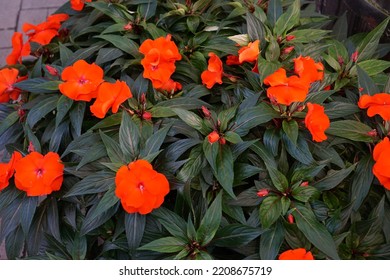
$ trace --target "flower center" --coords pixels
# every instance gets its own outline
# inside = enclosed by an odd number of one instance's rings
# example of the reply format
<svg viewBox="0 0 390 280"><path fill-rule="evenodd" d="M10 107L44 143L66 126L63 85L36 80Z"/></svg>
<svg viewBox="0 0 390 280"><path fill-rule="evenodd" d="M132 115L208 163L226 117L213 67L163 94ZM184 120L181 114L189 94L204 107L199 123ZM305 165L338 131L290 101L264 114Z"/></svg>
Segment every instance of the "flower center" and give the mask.
<svg viewBox="0 0 390 280"><path fill-rule="evenodd" d="M88 81L85 77L81 77L78 82L80 85L83 85L87 83Z"/></svg>
<svg viewBox="0 0 390 280"><path fill-rule="evenodd" d="M144 191L144 187L145 188L143 183L142 182L138 184L138 188L142 193Z"/></svg>
<svg viewBox="0 0 390 280"><path fill-rule="evenodd" d="M39 168L35 170L37 178L39 178L43 177L44 171L43 169Z"/></svg>

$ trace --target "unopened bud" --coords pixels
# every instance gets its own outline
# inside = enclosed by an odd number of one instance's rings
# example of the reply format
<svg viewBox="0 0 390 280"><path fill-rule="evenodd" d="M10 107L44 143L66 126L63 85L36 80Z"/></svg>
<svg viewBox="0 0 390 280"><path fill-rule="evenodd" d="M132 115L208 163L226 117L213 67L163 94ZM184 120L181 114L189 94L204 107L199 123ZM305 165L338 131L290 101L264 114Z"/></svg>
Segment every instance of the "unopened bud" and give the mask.
<svg viewBox="0 0 390 280"><path fill-rule="evenodd" d="M25 110L21 108L20 107L17 111L17 113L20 119L21 118L22 119L26 114Z"/></svg>
<svg viewBox="0 0 390 280"><path fill-rule="evenodd" d="M294 49L296 47L293 46L289 46L291 47L287 47L282 50L283 55L284 54L288 54L291 53Z"/></svg>
<svg viewBox="0 0 390 280"><path fill-rule="evenodd" d="M309 182L307 181L303 181L305 182L302 182L300 186L303 187L305 187L309 186Z"/></svg>
<svg viewBox="0 0 390 280"><path fill-rule="evenodd" d="M216 131L211 132L208 136L208 140L210 144L212 144L219 140L220 137L218 132Z"/></svg>
<svg viewBox="0 0 390 280"><path fill-rule="evenodd" d="M205 118L208 119L211 117L211 112L204 106L201 107L201 108Z"/></svg>
<svg viewBox="0 0 390 280"><path fill-rule="evenodd" d="M225 145L226 143L226 139L222 137L219 139L219 142L221 145Z"/></svg>
<svg viewBox="0 0 390 280"><path fill-rule="evenodd" d="M49 65L45 65L46 69L50 75L54 76L58 76L59 74L57 69Z"/></svg>
<svg viewBox="0 0 390 280"><path fill-rule="evenodd" d="M374 129L370 131L366 134L371 137L376 137L378 134L376 129Z"/></svg>
<svg viewBox="0 0 390 280"><path fill-rule="evenodd" d="M288 214L287 219L288 223L293 224L294 222L294 218L292 214Z"/></svg>
<svg viewBox="0 0 390 280"><path fill-rule="evenodd" d="M282 38L283 37L279 36L277 38L277 42L279 45L282 41Z"/></svg>
<svg viewBox="0 0 390 280"><path fill-rule="evenodd" d="M351 58L352 61L355 62L356 62L358 58L358 53L359 55L358 51L354 51L356 52L352 53Z"/></svg>
<svg viewBox="0 0 390 280"><path fill-rule="evenodd" d="M344 64L344 60L342 56L338 56L338 62L341 66L342 65Z"/></svg>
<svg viewBox="0 0 390 280"><path fill-rule="evenodd" d="M32 142L31 141L29 142L28 151L29 153L34 152L36 151L34 146Z"/></svg>
<svg viewBox="0 0 390 280"><path fill-rule="evenodd" d="M287 35L286 37L286 41L290 41L295 39L295 36L293 35Z"/></svg>
<svg viewBox="0 0 390 280"><path fill-rule="evenodd" d="M133 24L130 22L126 24L123 28L124 30L129 31L133 29Z"/></svg>
<svg viewBox="0 0 390 280"><path fill-rule="evenodd" d="M269 193L270 192L266 189L262 189L258 191L257 194L258 197L264 197L268 195Z"/></svg>
<svg viewBox="0 0 390 280"><path fill-rule="evenodd" d="M152 114L149 112L145 111L144 113L143 111L142 118L144 120L151 120L152 118Z"/></svg>
<svg viewBox="0 0 390 280"><path fill-rule="evenodd" d="M144 93L142 93L140 97L140 102L141 104L145 104L146 102L146 94Z"/></svg>

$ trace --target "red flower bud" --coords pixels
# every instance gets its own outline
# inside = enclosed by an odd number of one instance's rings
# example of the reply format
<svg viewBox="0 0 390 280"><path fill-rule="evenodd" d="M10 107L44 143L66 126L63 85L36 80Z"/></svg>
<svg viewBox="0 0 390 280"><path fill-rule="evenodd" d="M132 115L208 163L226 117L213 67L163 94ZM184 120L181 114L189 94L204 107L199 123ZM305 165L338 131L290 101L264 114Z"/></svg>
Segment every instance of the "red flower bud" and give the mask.
<svg viewBox="0 0 390 280"><path fill-rule="evenodd" d="M201 108L205 118L208 119L211 117L211 112L204 106L201 107Z"/></svg>
<svg viewBox="0 0 390 280"><path fill-rule="evenodd" d="M149 112L145 111L144 113L143 111L142 118L144 120L151 120L152 118L152 114Z"/></svg>
<svg viewBox="0 0 390 280"><path fill-rule="evenodd" d="M305 181L303 182L302 182L300 186L302 187L306 187L309 186L309 182Z"/></svg>
<svg viewBox="0 0 390 280"><path fill-rule="evenodd" d="M294 218L292 214L288 214L287 219L287 221L291 224L295 223L294 222Z"/></svg>
<svg viewBox="0 0 390 280"><path fill-rule="evenodd" d="M270 192L266 189L262 189L258 191L257 194L258 197L264 197L268 195L269 193Z"/></svg>
<svg viewBox="0 0 390 280"><path fill-rule="evenodd" d="M214 143L219 140L220 137L218 132L216 131L211 132L208 136L208 140L211 144Z"/></svg>
<svg viewBox="0 0 390 280"><path fill-rule="evenodd" d="M226 143L226 139L222 137L219 139L219 142L221 145L225 145Z"/></svg>
<svg viewBox="0 0 390 280"><path fill-rule="evenodd" d="M343 65L344 64L344 60L342 56L338 56L338 61L340 65Z"/></svg>
<svg viewBox="0 0 390 280"><path fill-rule="evenodd" d="M28 148L28 152L31 153L36 151L34 146L32 142L30 140Z"/></svg>
<svg viewBox="0 0 390 280"><path fill-rule="evenodd" d="M282 50L283 55L284 54L288 54L291 53L294 49L296 47L293 46L289 46L291 47L287 47Z"/></svg>
<svg viewBox="0 0 390 280"><path fill-rule="evenodd" d="M140 102L142 105L146 103L146 94L144 93L142 93L140 98Z"/></svg>
<svg viewBox="0 0 390 280"><path fill-rule="evenodd" d="M54 76L58 76L59 74L57 70L58 69L56 69L53 67L49 65L45 65L46 69L49 73L50 75Z"/></svg>
<svg viewBox="0 0 390 280"><path fill-rule="evenodd" d="M286 41L290 41L296 38L295 37L294 35L287 35L286 37Z"/></svg>
<svg viewBox="0 0 390 280"><path fill-rule="evenodd" d="M130 22L128 23L123 27L125 29L123 30L129 31L133 29L133 24Z"/></svg>
<svg viewBox="0 0 390 280"><path fill-rule="evenodd" d="M376 137L378 134L377 135L377 130L375 129L372 130L367 133L368 136L372 137Z"/></svg>
<svg viewBox="0 0 390 280"><path fill-rule="evenodd" d="M359 55L358 51L354 51L356 52L352 53L351 58L352 61L355 62L356 62L358 58L358 53Z"/></svg>

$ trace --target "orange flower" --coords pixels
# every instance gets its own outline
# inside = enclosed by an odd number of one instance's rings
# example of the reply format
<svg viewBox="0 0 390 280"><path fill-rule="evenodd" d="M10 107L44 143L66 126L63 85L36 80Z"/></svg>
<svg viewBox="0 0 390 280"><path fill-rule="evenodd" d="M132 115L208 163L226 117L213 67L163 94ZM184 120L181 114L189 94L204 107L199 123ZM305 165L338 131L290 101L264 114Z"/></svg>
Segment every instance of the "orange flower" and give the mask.
<svg viewBox="0 0 390 280"><path fill-rule="evenodd" d="M326 129L328 129L330 125L330 121L328 117L324 112L324 107L320 105L316 104L313 104L309 102L308 104L307 102L308 112L305 118L305 124L308 129L312 135L313 140L317 142L321 142L327 139L327 137L324 133Z"/></svg>
<svg viewBox="0 0 390 280"><path fill-rule="evenodd" d="M20 93L20 89L14 87L14 84L20 81L25 78L18 78L19 71L17 69L13 68L9 69L5 68L1 70L0 71L0 103L9 102L10 99L15 100L19 98Z"/></svg>
<svg viewBox="0 0 390 280"><path fill-rule="evenodd" d="M217 142L220 138L220 136L218 132L216 131L211 132L208 136L208 140L210 144Z"/></svg>
<svg viewBox="0 0 390 280"><path fill-rule="evenodd" d="M151 80L154 88L161 88L164 84L168 82L171 76L174 72L176 68L174 61L181 60L181 56L176 45L171 39L171 35L167 35L165 38L161 37L154 40L148 39L143 42L140 47L139 51L146 56L141 60L141 64L143 65L144 69L143 77Z"/></svg>
<svg viewBox="0 0 390 280"><path fill-rule="evenodd" d="M320 62L316 63L311 57L306 57L298 56L300 57L294 59L294 64L295 72L300 78L305 79L306 79L311 83L315 81L322 80L324 76L324 67L322 63Z"/></svg>
<svg viewBox="0 0 390 280"><path fill-rule="evenodd" d="M58 154L53 152L49 152L44 156L37 152L32 152L15 163L15 184L18 189L26 192L28 196L36 196L47 195L60 189L63 181L63 177L64 165L60 162L60 158Z"/></svg>
<svg viewBox="0 0 390 280"><path fill-rule="evenodd" d="M390 141L388 137L386 137L381 142L376 145L373 151L373 158L375 162L374 166L373 167L373 174L377 177L379 181L386 189L390 190Z"/></svg>
<svg viewBox="0 0 390 280"><path fill-rule="evenodd" d="M66 67L63 71L61 77L65 82L59 85L59 89L61 93L65 95L71 99L81 101L89 101L93 98L97 98L97 91L98 87L103 81L103 70L99 66L94 63L90 64L83 60L79 60L71 66Z"/></svg>
<svg viewBox="0 0 390 280"><path fill-rule="evenodd" d="M182 89L182 85L178 82L175 81L171 79L170 79L160 87L159 90L161 90L169 92L175 92Z"/></svg>
<svg viewBox="0 0 390 280"><path fill-rule="evenodd" d="M126 83L122 81L117 80L115 84L105 82L100 85L98 89L97 99L94 103L90 108L91 112L98 118L104 118L109 109L112 108L112 112L115 113L118 111L120 105L127 99L133 97L130 89Z"/></svg>
<svg viewBox="0 0 390 280"><path fill-rule="evenodd" d="M296 248L298 249L288 250L284 252L279 255L279 260L314 260L314 258L311 252L309 251L307 251L303 248Z"/></svg>
<svg viewBox="0 0 390 280"><path fill-rule="evenodd" d="M260 53L259 49L259 45L260 41L259 40L255 40L257 41L251 42L246 46L242 47L238 52L239 56L239 62L242 63L246 61L247 62L256 62L258 58L259 53Z"/></svg>
<svg viewBox="0 0 390 280"><path fill-rule="evenodd" d="M58 35L58 31L61 26L61 22L67 20L70 16L66 14L56 14L48 17L46 22L43 22L37 25L33 25L29 23L25 23L22 28L23 30L29 38L29 41L35 42L40 44L45 45L49 44L54 37Z"/></svg>
<svg viewBox="0 0 390 280"><path fill-rule="evenodd" d="M77 11L81 11L84 7L84 3L86 2L90 2L93 0L72 0L70 1L71 5L71 8Z"/></svg>
<svg viewBox="0 0 390 280"><path fill-rule="evenodd" d="M7 56L6 60L7 64L12 65L12 64L21 63L23 55L24 56L28 56L30 53L30 45L29 43L23 44L23 37L22 33L18 32L13 33L12 42L13 49L11 53Z"/></svg>
<svg viewBox="0 0 390 280"><path fill-rule="evenodd" d="M241 64L239 60L239 57L234 55L229 55L227 56L226 65L239 65Z"/></svg>
<svg viewBox="0 0 390 280"><path fill-rule="evenodd" d="M164 197L170 192L169 183L164 175L155 171L150 163L145 160L139 159L125 166L123 166L117 171L115 180L116 186L115 194L121 201L121 203L126 212L133 213L148 214L154 209L160 207L164 200Z"/></svg>
<svg viewBox="0 0 390 280"><path fill-rule="evenodd" d="M390 120L390 94L386 93L378 93L371 96L369 95L362 95L359 100L358 104L359 108L364 109L368 108L367 113L368 117L372 117L378 114L379 115L386 121Z"/></svg>
<svg viewBox="0 0 390 280"><path fill-rule="evenodd" d="M209 56L210 58L208 62L208 69L202 72L201 77L203 85L204 83L208 89L210 89L216 84L214 83L222 84L222 77L223 71L222 62L219 57L215 54L211 52L210 51Z"/></svg>
<svg viewBox="0 0 390 280"><path fill-rule="evenodd" d="M22 155L18 152L15 151L12 155L12 156L9 162L7 163L0 163L0 191L1 191L9 185L9 179L13 176L15 169L15 163L22 158Z"/></svg>
<svg viewBox="0 0 390 280"><path fill-rule="evenodd" d="M286 77L286 69L280 68L272 74L268 76L264 79L264 84L271 86L267 90L267 95L272 101L276 101L278 104L289 105L293 102L300 102L304 101L308 93L309 89L309 85L307 81L295 76Z"/></svg>

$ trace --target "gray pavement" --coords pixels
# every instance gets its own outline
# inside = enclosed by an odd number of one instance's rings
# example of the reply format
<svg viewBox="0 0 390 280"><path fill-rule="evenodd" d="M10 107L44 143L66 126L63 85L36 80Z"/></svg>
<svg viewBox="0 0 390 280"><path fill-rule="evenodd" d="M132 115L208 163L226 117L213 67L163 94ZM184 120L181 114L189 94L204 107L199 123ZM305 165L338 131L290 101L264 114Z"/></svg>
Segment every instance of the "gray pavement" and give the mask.
<svg viewBox="0 0 390 280"><path fill-rule="evenodd" d="M0 66L4 66L6 64L5 60L6 58L12 50L11 38L15 31L21 31L23 23L27 22L33 24L38 24L46 20L47 16L55 12L57 8L63 5L68 0L0 0Z"/></svg>

